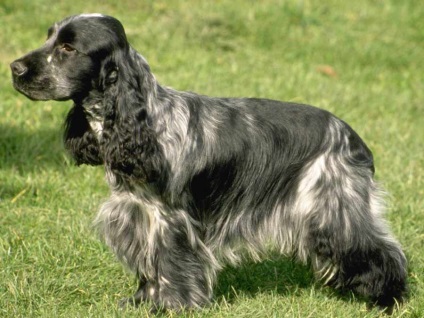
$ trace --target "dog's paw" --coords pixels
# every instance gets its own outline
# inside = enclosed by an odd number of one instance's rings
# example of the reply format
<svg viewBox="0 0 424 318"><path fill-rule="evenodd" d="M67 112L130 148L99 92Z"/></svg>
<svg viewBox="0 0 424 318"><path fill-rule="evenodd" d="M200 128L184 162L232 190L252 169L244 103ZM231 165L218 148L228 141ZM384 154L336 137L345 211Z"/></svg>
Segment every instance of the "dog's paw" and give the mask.
<svg viewBox="0 0 424 318"><path fill-rule="evenodd" d="M141 304L141 300L133 297L127 297L129 298L124 298L119 300L118 303L118 307L122 309L132 308L136 308Z"/></svg>
<svg viewBox="0 0 424 318"><path fill-rule="evenodd" d="M137 291L133 296L119 300L118 305L119 307L124 309L127 308L136 308L141 305L140 304L146 300L145 294L143 289L141 289Z"/></svg>

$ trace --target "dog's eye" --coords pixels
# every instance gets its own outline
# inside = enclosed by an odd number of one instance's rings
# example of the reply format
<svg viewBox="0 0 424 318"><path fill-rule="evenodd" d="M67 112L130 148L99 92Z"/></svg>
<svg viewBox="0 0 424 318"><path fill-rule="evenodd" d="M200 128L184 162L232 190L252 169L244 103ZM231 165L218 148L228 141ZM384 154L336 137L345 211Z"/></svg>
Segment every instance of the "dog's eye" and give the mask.
<svg viewBox="0 0 424 318"><path fill-rule="evenodd" d="M65 44L62 45L61 48L62 51L71 52L75 51L75 49L71 46L70 45L65 43Z"/></svg>

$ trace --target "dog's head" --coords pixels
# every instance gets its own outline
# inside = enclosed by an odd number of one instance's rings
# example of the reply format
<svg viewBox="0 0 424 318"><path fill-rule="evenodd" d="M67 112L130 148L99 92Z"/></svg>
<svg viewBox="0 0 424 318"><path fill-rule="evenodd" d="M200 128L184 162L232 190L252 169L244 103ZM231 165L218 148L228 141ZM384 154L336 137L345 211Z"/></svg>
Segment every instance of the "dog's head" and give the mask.
<svg viewBox="0 0 424 318"><path fill-rule="evenodd" d="M47 40L42 47L33 51L11 63L11 68L14 87L20 92L33 100L56 100L81 99L94 89L99 91L106 85L116 81L118 75L116 63L111 63L111 56L120 51L127 51L128 45L124 29L121 23L114 18L98 14L83 14L69 17L49 27Z"/></svg>

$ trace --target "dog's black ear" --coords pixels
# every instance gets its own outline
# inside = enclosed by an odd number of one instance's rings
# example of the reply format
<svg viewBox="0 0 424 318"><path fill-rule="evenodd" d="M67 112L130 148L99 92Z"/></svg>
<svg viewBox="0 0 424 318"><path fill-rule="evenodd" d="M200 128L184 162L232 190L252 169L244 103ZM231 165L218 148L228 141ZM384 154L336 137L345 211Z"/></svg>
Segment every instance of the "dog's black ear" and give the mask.
<svg viewBox="0 0 424 318"><path fill-rule="evenodd" d="M90 127L87 119L81 106L74 105L68 114L65 122L64 143L67 150L72 156L78 165L82 164L99 165L103 163L99 150L99 144L97 139Z"/></svg>
<svg viewBox="0 0 424 318"><path fill-rule="evenodd" d="M165 161L163 159L163 155L157 140L157 134L155 124L156 119L150 108L155 102L156 83L146 62L136 51L130 49L117 51L104 65L101 71L101 79L104 90L104 97L105 115L101 147L105 162L114 172L124 176L151 182L157 181L158 177L163 175Z"/></svg>

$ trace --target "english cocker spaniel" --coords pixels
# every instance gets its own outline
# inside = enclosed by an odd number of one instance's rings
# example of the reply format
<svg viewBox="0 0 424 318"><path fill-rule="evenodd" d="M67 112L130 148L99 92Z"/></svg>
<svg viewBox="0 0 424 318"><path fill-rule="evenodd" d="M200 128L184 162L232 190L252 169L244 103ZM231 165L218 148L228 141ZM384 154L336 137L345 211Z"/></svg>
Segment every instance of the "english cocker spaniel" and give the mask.
<svg viewBox="0 0 424 318"><path fill-rule="evenodd" d="M374 168L372 153L354 130L347 124L328 112L311 106L254 98L217 98L173 90L158 83L145 59L128 44L123 25L113 17L97 14L83 14L66 18L50 27L44 46L11 63L15 89L34 100L73 100L74 104L66 119L64 143L77 164L103 165L111 192L110 198L102 205L95 221L100 234L119 259L135 273L139 280L138 291L126 301L134 306L149 300L154 308L177 309L204 306L210 302L217 272L227 263L235 265L247 254L260 261L270 249L310 263L318 279L337 288L351 290L367 298L371 304L389 308L402 299L406 289L406 260L399 244L393 237L382 217L384 206L380 191L373 178Z"/></svg>

